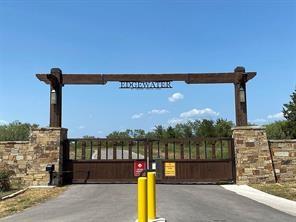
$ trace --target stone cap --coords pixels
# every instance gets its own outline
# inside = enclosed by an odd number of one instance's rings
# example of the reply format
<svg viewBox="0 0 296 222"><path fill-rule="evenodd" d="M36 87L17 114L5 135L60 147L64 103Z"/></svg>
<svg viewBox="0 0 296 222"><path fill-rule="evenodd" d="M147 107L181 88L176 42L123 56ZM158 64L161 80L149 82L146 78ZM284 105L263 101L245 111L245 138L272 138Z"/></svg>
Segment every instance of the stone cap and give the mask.
<svg viewBox="0 0 296 222"><path fill-rule="evenodd" d="M57 127L39 127L41 128L36 128L32 129L33 131L36 130L41 131L56 130L64 130L68 131L68 129L67 128Z"/></svg>
<svg viewBox="0 0 296 222"><path fill-rule="evenodd" d="M236 130L265 130L266 128L267 127L259 126L239 126L231 128L231 130L235 131Z"/></svg>
<svg viewBox="0 0 296 222"><path fill-rule="evenodd" d="M0 144L24 144L29 143L29 141L0 141Z"/></svg>
<svg viewBox="0 0 296 222"><path fill-rule="evenodd" d="M268 140L269 142L274 143L296 143L296 139L285 139L281 140Z"/></svg>

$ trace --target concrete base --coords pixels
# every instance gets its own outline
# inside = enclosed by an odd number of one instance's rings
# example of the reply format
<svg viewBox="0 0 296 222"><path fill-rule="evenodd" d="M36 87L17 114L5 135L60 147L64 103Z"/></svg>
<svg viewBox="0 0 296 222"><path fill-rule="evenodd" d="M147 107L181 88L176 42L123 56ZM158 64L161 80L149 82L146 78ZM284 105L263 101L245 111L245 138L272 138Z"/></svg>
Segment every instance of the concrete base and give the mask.
<svg viewBox="0 0 296 222"><path fill-rule="evenodd" d="M166 219L164 218L158 218L154 220L148 220L148 222L166 222ZM134 221L137 222L138 222L138 220Z"/></svg>
<svg viewBox="0 0 296 222"><path fill-rule="evenodd" d="M148 222L166 222L165 218L158 218L154 220L148 220Z"/></svg>

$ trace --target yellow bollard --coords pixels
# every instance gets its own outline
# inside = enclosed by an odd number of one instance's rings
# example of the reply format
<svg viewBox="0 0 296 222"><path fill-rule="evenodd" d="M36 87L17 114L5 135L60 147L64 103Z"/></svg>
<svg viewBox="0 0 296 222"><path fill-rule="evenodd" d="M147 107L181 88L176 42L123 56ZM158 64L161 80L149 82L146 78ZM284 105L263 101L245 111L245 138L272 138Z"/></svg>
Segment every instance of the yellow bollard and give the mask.
<svg viewBox="0 0 296 222"><path fill-rule="evenodd" d="M156 218L156 173L154 172L148 172L147 175L147 181L148 185L147 189L148 199L148 220L155 220Z"/></svg>
<svg viewBox="0 0 296 222"><path fill-rule="evenodd" d="M147 222L147 178L145 177L139 177L138 180L138 222Z"/></svg>

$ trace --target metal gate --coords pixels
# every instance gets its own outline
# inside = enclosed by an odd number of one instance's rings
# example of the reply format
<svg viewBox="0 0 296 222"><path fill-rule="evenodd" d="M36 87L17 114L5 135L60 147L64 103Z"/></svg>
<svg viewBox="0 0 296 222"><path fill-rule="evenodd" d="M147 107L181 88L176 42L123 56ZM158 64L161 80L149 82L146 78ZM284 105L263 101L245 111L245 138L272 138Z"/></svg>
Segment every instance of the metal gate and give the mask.
<svg viewBox="0 0 296 222"><path fill-rule="evenodd" d="M89 139L81 138L76 138L65 141L63 162L64 180L70 183L132 183L136 182L137 176L134 175L134 167L135 161L145 161L149 169L156 168L158 183L235 183L235 168L233 144L232 138L201 138L179 139L119 139L93 138Z"/></svg>

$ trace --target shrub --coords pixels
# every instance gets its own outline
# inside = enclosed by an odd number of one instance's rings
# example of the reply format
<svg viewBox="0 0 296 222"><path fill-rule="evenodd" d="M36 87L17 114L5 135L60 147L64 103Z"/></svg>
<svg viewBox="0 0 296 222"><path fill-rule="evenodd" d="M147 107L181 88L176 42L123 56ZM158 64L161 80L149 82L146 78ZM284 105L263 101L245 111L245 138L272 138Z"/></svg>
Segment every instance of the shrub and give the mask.
<svg viewBox="0 0 296 222"><path fill-rule="evenodd" d="M11 185L10 181L10 177L15 174L14 173L14 172L10 170L2 169L4 170L0 170L0 191L6 191L10 190L11 187L9 186Z"/></svg>

